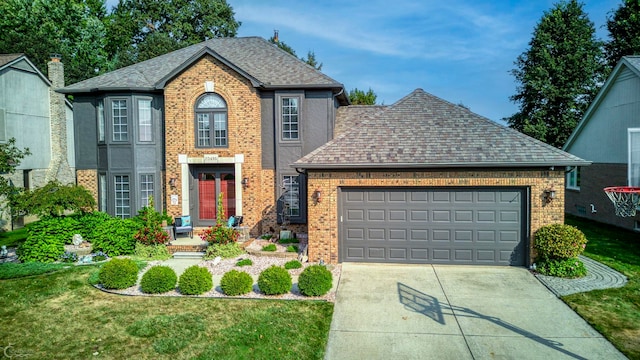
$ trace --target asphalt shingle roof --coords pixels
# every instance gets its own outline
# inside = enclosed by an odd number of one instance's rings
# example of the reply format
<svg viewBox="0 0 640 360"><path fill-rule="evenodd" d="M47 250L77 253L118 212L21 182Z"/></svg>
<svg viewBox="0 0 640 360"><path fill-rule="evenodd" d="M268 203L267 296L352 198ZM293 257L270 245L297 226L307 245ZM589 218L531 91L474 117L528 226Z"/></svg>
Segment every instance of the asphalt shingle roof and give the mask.
<svg viewBox="0 0 640 360"><path fill-rule="evenodd" d="M322 86L342 88L342 84L327 76L302 61L280 49L273 44L260 37L243 37L239 38L216 38L197 44L92 78L65 87L59 92L68 93L78 93L102 90L122 90L126 89L141 90L152 90L162 86L164 80L177 69L196 59L192 58L207 49L241 70L265 87L276 87L280 86L297 87Z"/></svg>
<svg viewBox="0 0 640 360"><path fill-rule="evenodd" d="M299 168L388 168L477 167L575 166L590 164L584 160L478 115L461 106L453 104L427 93L421 89L417 89L375 116L363 121L297 161L292 166Z"/></svg>
<svg viewBox="0 0 640 360"><path fill-rule="evenodd" d="M336 136L356 126L358 126L364 121L379 115L389 107L385 105L353 105L349 106L342 106L337 109L336 116L335 134Z"/></svg>
<svg viewBox="0 0 640 360"><path fill-rule="evenodd" d="M7 64L24 55L25 54L19 53L17 54L0 54L0 67L1 67Z"/></svg>

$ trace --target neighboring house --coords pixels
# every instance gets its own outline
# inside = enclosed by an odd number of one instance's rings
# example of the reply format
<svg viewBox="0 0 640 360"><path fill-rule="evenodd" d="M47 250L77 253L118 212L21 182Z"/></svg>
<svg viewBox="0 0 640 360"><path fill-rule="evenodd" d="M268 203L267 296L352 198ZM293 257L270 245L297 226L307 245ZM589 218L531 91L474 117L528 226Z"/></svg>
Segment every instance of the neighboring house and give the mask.
<svg viewBox="0 0 640 360"><path fill-rule="evenodd" d="M31 154L23 159L10 179L15 186L31 189L44 186L48 181L57 180L65 184L75 184L75 162L73 124L73 114L71 104L64 99L64 95L57 93L55 89L64 87L64 70L59 58L53 58L48 65L49 79L43 75L31 61L23 54L1 54L0 59L0 142L5 142L12 138L16 138L16 146L21 149L29 148ZM2 218L2 227L8 227L10 220L6 212Z"/></svg>
<svg viewBox="0 0 640 360"><path fill-rule="evenodd" d="M467 110L418 90L390 106L350 106L342 85L259 37L214 39L69 86L60 91L74 95L74 109L78 182L95 192L101 210L123 217L132 216L154 196L158 210L166 209L170 215L190 214L197 228L215 223L217 195L224 194L225 216L242 215L253 236L281 229L282 212L294 233L308 234L310 261L363 261L506 265L529 265L532 260L532 235L541 225L564 221L564 167L584 165L588 162L494 123Z"/></svg>
<svg viewBox="0 0 640 360"><path fill-rule="evenodd" d="M613 186L640 186L640 56L624 56L616 66L568 140L563 149L568 152L592 162L589 167L573 167L567 169L566 194L566 212L575 215L633 230L640 230L640 215L622 218L615 215L614 207L602 188Z"/></svg>
<svg viewBox="0 0 640 360"><path fill-rule="evenodd" d="M349 103L342 85L260 37L214 39L68 86L60 91L74 96L74 109L78 182L95 193L101 211L124 218L132 216L154 196L157 210L166 209L171 216L190 215L196 228L212 225L216 223L218 195L224 194L225 216L241 215L254 236L277 229L284 211L290 229L297 233L306 233L307 213L305 179L289 165L332 138L336 108Z"/></svg>

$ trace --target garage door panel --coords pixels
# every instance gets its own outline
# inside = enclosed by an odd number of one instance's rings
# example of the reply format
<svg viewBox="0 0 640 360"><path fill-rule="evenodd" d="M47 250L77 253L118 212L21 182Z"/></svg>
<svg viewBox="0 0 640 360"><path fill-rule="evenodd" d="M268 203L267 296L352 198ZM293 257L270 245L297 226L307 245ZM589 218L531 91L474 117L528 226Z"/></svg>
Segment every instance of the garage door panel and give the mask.
<svg viewBox="0 0 640 360"><path fill-rule="evenodd" d="M526 250L523 233L527 207L523 200L525 191L521 189L442 189L389 188L371 189L360 189L344 188L340 203L343 220L340 224L340 261L414 263L524 265Z"/></svg>
<svg viewBox="0 0 640 360"><path fill-rule="evenodd" d="M375 228L369 228L367 232L367 240L376 241L385 241L386 239L386 233L385 229Z"/></svg>
<svg viewBox="0 0 640 360"><path fill-rule="evenodd" d="M403 242L407 241L407 229L390 229L389 232L389 240L392 241L403 241Z"/></svg>
<svg viewBox="0 0 640 360"><path fill-rule="evenodd" d="M389 210L389 220L392 221L401 221L406 222L407 220L407 210Z"/></svg>
<svg viewBox="0 0 640 360"><path fill-rule="evenodd" d="M432 213L432 221L435 222L450 222L451 218L451 216L450 211L446 210L433 210Z"/></svg>

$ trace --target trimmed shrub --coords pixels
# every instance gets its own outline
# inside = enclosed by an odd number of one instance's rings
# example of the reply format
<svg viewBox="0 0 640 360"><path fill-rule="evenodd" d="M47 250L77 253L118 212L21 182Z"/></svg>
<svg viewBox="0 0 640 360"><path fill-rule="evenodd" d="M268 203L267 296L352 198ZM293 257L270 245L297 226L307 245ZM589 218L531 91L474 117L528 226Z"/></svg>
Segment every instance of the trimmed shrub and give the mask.
<svg viewBox="0 0 640 360"><path fill-rule="evenodd" d="M134 253L136 257L137 256L146 260L166 260L171 258L171 255L167 249L166 245L145 245L136 241Z"/></svg>
<svg viewBox="0 0 640 360"><path fill-rule="evenodd" d="M302 265L300 261L296 260L292 260L285 263L284 268L288 270L293 269L298 269L302 267Z"/></svg>
<svg viewBox="0 0 640 360"><path fill-rule="evenodd" d="M240 271L234 270L230 270L224 274L221 280L220 286L225 295L233 296L242 295L250 292L253 286L253 279L248 273Z"/></svg>
<svg viewBox="0 0 640 360"><path fill-rule="evenodd" d="M245 253L243 249L237 243L233 242L234 243L221 244L217 244L209 245L206 250L205 259L213 259L219 256L222 258L231 258L239 256Z"/></svg>
<svg viewBox="0 0 640 360"><path fill-rule="evenodd" d="M29 235L25 242L17 248L17 254L19 259L23 262L40 262L45 263L57 261L64 253L64 242L59 238L49 236L45 233L44 233L33 236Z"/></svg>
<svg viewBox="0 0 640 360"><path fill-rule="evenodd" d="M99 272L98 278L103 287L110 289L122 289L130 287L136 284L138 276L138 267L134 261L130 259L123 259L115 258L102 265Z"/></svg>
<svg viewBox="0 0 640 360"><path fill-rule="evenodd" d="M47 243L55 242L65 244L72 244L73 234L80 233L80 224L77 216L45 216L40 220L30 224L27 228L27 239L37 239L41 240L46 239Z"/></svg>
<svg viewBox="0 0 640 360"><path fill-rule="evenodd" d="M535 248L538 252L538 256L542 259L566 259L575 258L583 252L586 246L587 240L584 234L578 229L572 226L563 224L552 224L540 228L535 235Z"/></svg>
<svg viewBox="0 0 640 360"><path fill-rule="evenodd" d="M278 243L283 244L295 243L299 243L299 240L296 238L283 238L278 240Z"/></svg>
<svg viewBox="0 0 640 360"><path fill-rule="evenodd" d="M253 264L253 263L251 259L240 259L236 264L236 266L242 267L243 266L249 266Z"/></svg>
<svg viewBox="0 0 640 360"><path fill-rule="evenodd" d="M84 240L92 242L96 235L100 225L114 218L103 212L95 211L93 212L83 213L71 215L76 219L78 224L78 228L75 233L81 234Z"/></svg>
<svg viewBox="0 0 640 360"><path fill-rule="evenodd" d="M292 252L297 253L298 251L298 247L294 245L290 245L286 248L286 252Z"/></svg>
<svg viewBox="0 0 640 360"><path fill-rule="evenodd" d="M291 276L285 268L274 265L262 271L260 275L259 274L258 285L261 291L267 295L280 295L289 292L292 286L292 280Z"/></svg>
<svg viewBox="0 0 640 360"><path fill-rule="evenodd" d="M147 293L163 293L175 289L177 281L177 276L174 270L167 266L153 266L143 275L140 284L142 292Z"/></svg>
<svg viewBox="0 0 640 360"><path fill-rule="evenodd" d="M544 275L568 278L576 278L585 276L588 273L582 261L577 258L571 258L569 259L545 259L536 264L536 271Z"/></svg>
<svg viewBox="0 0 640 360"><path fill-rule="evenodd" d="M179 289L182 294L189 295L199 295L209 291L213 288L213 282L211 273L206 268L194 265L185 270L179 279Z"/></svg>
<svg viewBox="0 0 640 360"><path fill-rule="evenodd" d="M95 237L92 242L93 250L101 250L111 257L116 256L133 254L135 247L135 242L134 235L138 229L138 225L133 219L125 219L113 218L100 224L95 233Z"/></svg>
<svg viewBox="0 0 640 360"><path fill-rule="evenodd" d="M275 244L270 244L262 247L262 251L273 252L274 252L278 249L277 248Z"/></svg>
<svg viewBox="0 0 640 360"><path fill-rule="evenodd" d="M332 274L325 266L319 265L312 265L303 270L298 279L298 287L301 293L306 296L321 296L327 293L332 287Z"/></svg>
<svg viewBox="0 0 640 360"><path fill-rule="evenodd" d="M207 242L210 244L220 244L222 245L231 243L235 243L239 237L239 233L236 229L228 227L227 225L222 223L218 223L213 227L209 227L198 234L202 240Z"/></svg>

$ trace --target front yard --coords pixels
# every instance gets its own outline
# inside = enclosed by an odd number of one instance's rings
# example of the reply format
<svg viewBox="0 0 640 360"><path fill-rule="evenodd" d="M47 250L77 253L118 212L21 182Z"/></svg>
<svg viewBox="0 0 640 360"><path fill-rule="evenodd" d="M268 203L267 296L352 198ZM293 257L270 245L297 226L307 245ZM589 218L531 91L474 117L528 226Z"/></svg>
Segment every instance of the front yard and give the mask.
<svg viewBox="0 0 640 360"><path fill-rule="evenodd" d="M67 359L71 358L116 359L130 358L141 359L217 359L319 359L323 357L334 305L328 302L296 301L242 300L178 297L140 297L118 296L101 292L89 284L89 277L97 271L97 266L72 266L68 268L52 267L53 273L0 281L0 355L5 349L9 357L28 359ZM8 264L0 264L0 272L9 271Z"/></svg>
<svg viewBox="0 0 640 360"><path fill-rule="evenodd" d="M640 234L574 217L567 216L566 223L577 227L584 232L589 242L583 254L602 263L626 275L630 281L624 287L620 288L593 291L566 296L561 298L574 310L607 338L630 359L640 359Z"/></svg>

